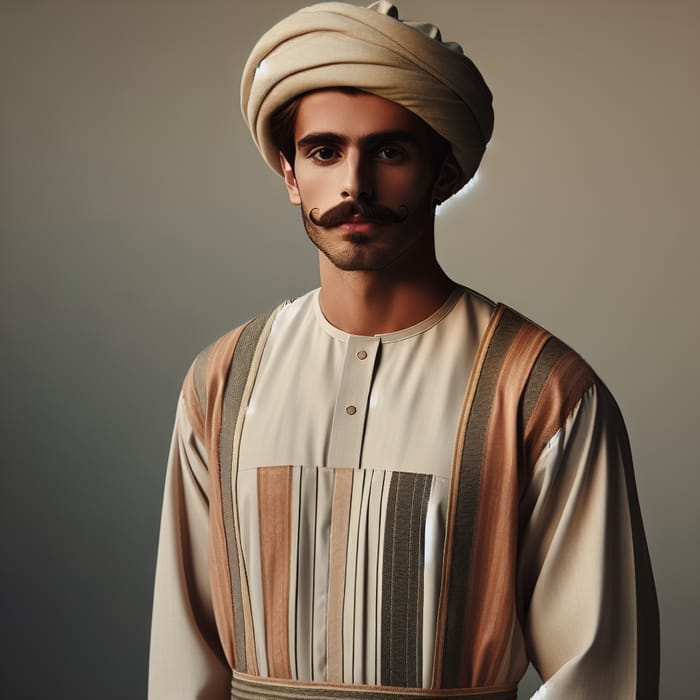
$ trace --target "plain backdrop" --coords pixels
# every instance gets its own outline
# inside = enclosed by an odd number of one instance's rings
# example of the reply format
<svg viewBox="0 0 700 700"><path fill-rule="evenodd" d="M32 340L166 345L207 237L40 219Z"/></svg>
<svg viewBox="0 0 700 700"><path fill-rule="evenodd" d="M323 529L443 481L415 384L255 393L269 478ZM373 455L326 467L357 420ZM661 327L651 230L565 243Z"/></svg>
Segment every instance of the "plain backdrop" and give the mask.
<svg viewBox="0 0 700 700"><path fill-rule="evenodd" d="M257 36L300 5L293 0L242 3L220 0L2 0L0 7L0 269L2 393L1 621L3 698L144 698L151 599L165 463L179 384L197 350L251 316L317 285L317 260L278 178L260 159L239 116L238 91L241 68ZM435 22L448 40L459 40L481 69L495 95L496 130L474 187L442 208L437 224L439 257L452 277L531 316L575 347L610 385L627 419L662 616L662 699L697 698L698 605L698 352L700 148L700 6L695 0L557 2L553 0L406 0L398 3L403 16ZM521 688L523 698L537 686L532 675Z"/></svg>

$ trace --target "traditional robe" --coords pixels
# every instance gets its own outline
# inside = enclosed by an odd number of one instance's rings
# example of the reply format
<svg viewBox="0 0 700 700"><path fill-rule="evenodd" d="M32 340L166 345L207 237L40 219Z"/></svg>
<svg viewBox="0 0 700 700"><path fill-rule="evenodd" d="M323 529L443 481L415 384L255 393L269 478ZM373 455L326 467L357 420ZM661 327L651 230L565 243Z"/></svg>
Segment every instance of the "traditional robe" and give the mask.
<svg viewBox="0 0 700 700"><path fill-rule="evenodd" d="M156 582L149 690L151 698L228 698L453 697L515 698L516 685L531 660L545 680L544 698L654 698L658 691L658 613L624 425L613 398L585 362L563 343L516 313L460 287L434 315L409 329L373 337L351 336L331 326L319 310L317 290L225 335L196 359L183 385L168 469Z"/></svg>

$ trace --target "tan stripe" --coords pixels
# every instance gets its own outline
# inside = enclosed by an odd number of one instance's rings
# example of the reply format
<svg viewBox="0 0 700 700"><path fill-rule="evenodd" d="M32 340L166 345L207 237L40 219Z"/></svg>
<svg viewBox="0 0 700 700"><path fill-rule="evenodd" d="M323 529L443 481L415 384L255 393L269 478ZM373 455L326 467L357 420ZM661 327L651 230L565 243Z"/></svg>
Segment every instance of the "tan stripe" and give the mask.
<svg viewBox="0 0 700 700"><path fill-rule="evenodd" d="M222 337L211 349L207 365L206 382L206 408L204 417L205 427L204 434L208 439L205 444L209 460L210 489L209 498L209 562L214 612L218 631L226 658L232 668L236 667L233 605L227 541L223 522L223 510L220 487L219 439L224 388L229 365L243 326Z"/></svg>
<svg viewBox="0 0 700 700"><path fill-rule="evenodd" d="M586 390L596 382L597 378L592 370L574 351L569 350L555 365L545 383L539 399L534 408L525 430L524 440L526 461L531 469L539 455L548 442L564 423Z"/></svg>
<svg viewBox="0 0 700 700"><path fill-rule="evenodd" d="M329 552L329 576L327 622L327 680L332 683L343 683L343 611L345 587L347 543L352 486L353 470L337 469L334 476L333 497Z"/></svg>
<svg viewBox="0 0 700 700"><path fill-rule="evenodd" d="M468 420L481 373L490 343L505 310L504 305L498 305L495 309L479 345L469 377L456 433L456 441L453 456L452 473L447 511L444 553L452 553L454 544L454 522L456 517L459 483L458 479L465 439ZM433 669L431 686L438 689L441 685L443 661L445 646L452 556L445 554L441 578Z"/></svg>
<svg viewBox="0 0 700 700"><path fill-rule="evenodd" d="M266 319L264 325L256 339L253 355L250 361L248 374L241 397L231 448L231 456L229 465L231 489L229 505L232 509L232 522L237 551L240 553L240 589L238 593L243 613L245 644L246 666L245 671L255 674L260 674L257 656L254 632L253 617L245 561L242 556L243 550L240 537L237 490L238 457L240 448L240 442L246 411L252 391L266 341L281 304ZM265 316L259 316L248 325L259 324Z"/></svg>
<svg viewBox="0 0 700 700"><path fill-rule="evenodd" d="M487 686L495 683L503 656L508 647L515 612L513 588L516 577L518 510L521 456L518 430L516 423L520 399L531 369L549 336L548 332L527 322L517 333L506 354L498 378L486 435L480 487L479 506L475 529L473 554L468 591L468 603L463 648L471 651L471 664L465 664L459 682L467 686Z"/></svg>
<svg viewBox="0 0 700 700"><path fill-rule="evenodd" d="M201 403L195 387L194 374L194 369L195 365L193 364L185 376L185 380L182 384L182 397L185 402L185 408L192 430L202 444L206 444L206 440L204 434L204 414L202 411L202 401ZM199 361L199 356L195 362Z"/></svg>
<svg viewBox="0 0 700 700"><path fill-rule="evenodd" d="M273 677L288 679L292 677L289 652L289 616L291 521L291 504L292 468L283 466L257 469L261 573L262 579L268 673Z"/></svg>
<svg viewBox="0 0 700 700"><path fill-rule="evenodd" d="M234 672L231 687L231 700L337 700L341 697L345 700L355 699L360 700L410 700L414 698L425 700L441 700L447 698L454 700L516 700L517 686L513 684L503 685L487 688L449 689L441 690L418 688L407 688L391 686L349 685L295 681L278 681L274 679L255 677L251 675Z"/></svg>

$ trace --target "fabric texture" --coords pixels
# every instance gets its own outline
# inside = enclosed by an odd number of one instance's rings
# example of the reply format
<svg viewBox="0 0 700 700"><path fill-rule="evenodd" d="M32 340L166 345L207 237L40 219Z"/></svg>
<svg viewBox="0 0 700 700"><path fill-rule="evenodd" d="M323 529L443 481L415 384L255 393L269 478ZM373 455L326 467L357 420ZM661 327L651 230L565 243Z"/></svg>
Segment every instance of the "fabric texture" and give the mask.
<svg viewBox="0 0 700 700"><path fill-rule="evenodd" d="M314 329L355 351L363 337L328 332L317 318L312 294L228 334L197 358L183 386L168 472L155 592L149 698L199 697L207 700L250 697L511 697L530 659L546 681L544 698L657 698L658 686L658 611L635 488L625 428L614 400L587 364L566 345L515 313L462 289L460 300L394 340L394 354L378 351L372 371L381 391L382 362L401 365L401 351L420 354L414 340L429 342L432 333L457 330L469 367L461 385L463 400L451 428L453 449L447 478L442 464L427 463L422 471L402 471L390 439L376 464L333 464L304 451L313 442L286 417L315 410L319 387L308 386L302 366L319 366L313 344L298 343ZM255 393L277 372L288 388L269 403L283 405L277 419ZM435 363L405 364L404 373L430 374L432 365L450 362L439 355L440 342L433 348ZM342 384L347 367L342 353L323 393ZM290 429L298 443L281 441L293 460L279 460L275 437ZM259 420L268 424L267 440L245 431L245 422ZM362 420L387 424L388 417L368 411ZM424 390L421 400L438 405L442 396ZM463 335L461 314L472 332ZM385 410L397 410L394 396Z"/></svg>
<svg viewBox="0 0 700 700"><path fill-rule="evenodd" d="M383 1L360 7L341 2L322 3L304 8L284 19L263 35L252 51L244 69L241 87L241 104L244 117L256 144L269 166L280 175L279 150L270 130L270 116L291 99L311 90L336 87L354 87L393 101L414 113L448 141L462 173L454 191L458 190L474 175L493 130L492 95L478 69L455 42L443 42L439 29L432 24L401 21L395 6Z"/></svg>

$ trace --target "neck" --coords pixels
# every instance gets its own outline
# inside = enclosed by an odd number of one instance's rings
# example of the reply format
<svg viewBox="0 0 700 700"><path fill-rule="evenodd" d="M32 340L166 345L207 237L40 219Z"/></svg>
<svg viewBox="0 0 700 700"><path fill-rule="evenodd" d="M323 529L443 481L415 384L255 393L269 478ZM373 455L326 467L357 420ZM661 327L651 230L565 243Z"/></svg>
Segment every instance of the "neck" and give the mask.
<svg viewBox="0 0 700 700"><path fill-rule="evenodd" d="M377 271L341 271L333 265L320 253L321 290L319 299L322 312L332 325L348 333L368 336L396 331L412 326L428 317L444 303L456 285L445 273L433 257L430 264L421 263L418 270L400 272L389 269Z"/></svg>

